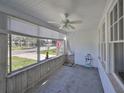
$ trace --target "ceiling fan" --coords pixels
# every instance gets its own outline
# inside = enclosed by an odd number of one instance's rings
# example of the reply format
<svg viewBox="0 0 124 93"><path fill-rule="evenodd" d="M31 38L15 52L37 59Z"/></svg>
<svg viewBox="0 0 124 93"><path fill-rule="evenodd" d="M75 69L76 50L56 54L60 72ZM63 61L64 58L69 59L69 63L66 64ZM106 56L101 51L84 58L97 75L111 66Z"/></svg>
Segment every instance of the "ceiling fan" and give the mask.
<svg viewBox="0 0 124 93"><path fill-rule="evenodd" d="M61 15L61 21L58 23L54 21L47 22L53 24L58 25L59 29L75 29L75 26L73 25L77 24L81 24L82 22L82 20L79 20L71 21L71 19L69 19L69 14L67 13L65 13Z"/></svg>

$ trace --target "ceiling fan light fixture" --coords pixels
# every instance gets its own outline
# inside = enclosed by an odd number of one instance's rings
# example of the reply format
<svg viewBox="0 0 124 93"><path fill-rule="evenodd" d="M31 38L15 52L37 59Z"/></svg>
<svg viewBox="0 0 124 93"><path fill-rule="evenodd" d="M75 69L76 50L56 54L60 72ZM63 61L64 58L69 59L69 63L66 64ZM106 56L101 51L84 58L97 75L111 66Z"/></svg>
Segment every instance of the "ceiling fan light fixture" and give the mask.
<svg viewBox="0 0 124 93"><path fill-rule="evenodd" d="M74 27L73 24L81 24L82 22L82 20L78 20L72 21L69 19L69 14L67 13L65 13L61 15L61 19L62 18L60 22L60 25L58 22L59 26L57 27L60 29L75 29L75 25ZM58 23L56 22L52 22L50 23L56 24Z"/></svg>

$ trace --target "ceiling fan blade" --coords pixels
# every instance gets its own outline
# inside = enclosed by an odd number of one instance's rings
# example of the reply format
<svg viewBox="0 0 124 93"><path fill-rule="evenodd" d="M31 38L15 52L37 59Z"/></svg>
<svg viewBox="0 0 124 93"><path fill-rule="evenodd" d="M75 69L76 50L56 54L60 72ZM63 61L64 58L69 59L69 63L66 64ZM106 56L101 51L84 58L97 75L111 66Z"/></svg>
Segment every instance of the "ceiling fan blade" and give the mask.
<svg viewBox="0 0 124 93"><path fill-rule="evenodd" d="M57 22L53 21L48 21L48 23L55 24L57 24Z"/></svg>
<svg viewBox="0 0 124 93"><path fill-rule="evenodd" d="M67 25L72 29L75 29L75 27L71 25Z"/></svg>
<svg viewBox="0 0 124 93"><path fill-rule="evenodd" d="M61 27L60 25L59 29L63 29L62 25Z"/></svg>
<svg viewBox="0 0 124 93"><path fill-rule="evenodd" d="M60 27L60 24L57 22L53 21L49 21L48 23L53 25L57 27Z"/></svg>
<svg viewBox="0 0 124 93"><path fill-rule="evenodd" d="M82 20L76 20L74 21L70 21L70 24L81 24L82 22Z"/></svg>
<svg viewBox="0 0 124 93"><path fill-rule="evenodd" d="M64 28L64 24L61 24L59 27L59 29L63 29Z"/></svg>

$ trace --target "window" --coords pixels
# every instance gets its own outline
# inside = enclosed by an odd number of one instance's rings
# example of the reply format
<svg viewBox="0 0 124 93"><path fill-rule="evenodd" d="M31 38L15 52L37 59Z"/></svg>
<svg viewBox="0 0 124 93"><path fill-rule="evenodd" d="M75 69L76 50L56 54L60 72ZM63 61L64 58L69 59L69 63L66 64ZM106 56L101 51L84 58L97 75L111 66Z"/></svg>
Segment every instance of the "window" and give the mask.
<svg viewBox="0 0 124 93"><path fill-rule="evenodd" d="M114 41L117 41L118 39L118 28L116 27L118 27L117 23L115 24L114 25Z"/></svg>
<svg viewBox="0 0 124 93"><path fill-rule="evenodd" d="M101 44L101 54L102 62L105 62L106 60L106 44L105 31L105 23L103 23L101 33L102 38L101 41L102 39Z"/></svg>
<svg viewBox="0 0 124 93"><path fill-rule="evenodd" d="M117 12L118 14L117 7L117 3L114 8L114 22L118 21L117 20Z"/></svg>
<svg viewBox="0 0 124 93"><path fill-rule="evenodd" d="M123 16L123 0L119 0L119 18Z"/></svg>
<svg viewBox="0 0 124 93"><path fill-rule="evenodd" d="M62 54L64 54L64 41L63 40L59 40L45 39L40 39L40 61L46 59L58 56Z"/></svg>
<svg viewBox="0 0 124 93"><path fill-rule="evenodd" d="M9 35L8 44L9 42L8 47L9 50L8 55L9 58L8 63L8 72L14 71L25 67L38 62L46 59L58 56L64 54L64 41L62 40L45 39L38 39L33 37L24 36L20 35ZM39 55L39 59L38 57ZM39 40L39 43L38 41Z"/></svg>
<svg viewBox="0 0 124 93"><path fill-rule="evenodd" d="M110 18L110 22L112 26L113 23L113 11L111 11Z"/></svg>
<svg viewBox="0 0 124 93"><path fill-rule="evenodd" d="M104 42L104 61L106 61L106 44Z"/></svg>
<svg viewBox="0 0 124 93"><path fill-rule="evenodd" d="M30 65L42 61L40 60L45 60L45 59L58 56L64 53L64 39L65 35L63 34L50 29L45 28L35 24L28 22L27 21L16 18L9 16L8 17L8 30L11 32L9 33L13 32L17 34L19 34L17 35L13 34L8 36L8 55L8 72L11 72L25 67ZM20 33L22 35L19 35ZM44 39L39 39L42 38ZM27 35L29 36L26 36Z"/></svg>
<svg viewBox="0 0 124 93"><path fill-rule="evenodd" d="M35 38L25 36L15 35L10 35L9 38L9 55L10 53L9 57L10 61L9 59L9 72L22 68L35 63L37 62L37 39Z"/></svg>
<svg viewBox="0 0 124 93"><path fill-rule="evenodd" d="M113 41L113 28L112 26L110 31L112 31L110 33L111 41Z"/></svg>
<svg viewBox="0 0 124 93"><path fill-rule="evenodd" d="M105 22L102 27L102 39L104 43L105 41Z"/></svg>
<svg viewBox="0 0 124 93"><path fill-rule="evenodd" d="M111 12L110 13L110 30L111 28L110 32L111 30L110 35L110 40L112 41L116 41L123 40L123 0L118 0L118 1L115 5Z"/></svg>
<svg viewBox="0 0 124 93"><path fill-rule="evenodd" d="M124 82L124 56L123 58L124 54L124 43L115 43L114 46L114 62L115 60L114 70L117 76L119 76L122 81Z"/></svg>
<svg viewBox="0 0 124 93"><path fill-rule="evenodd" d="M123 40L123 19L122 19L120 20L119 21L119 40Z"/></svg>
<svg viewBox="0 0 124 93"><path fill-rule="evenodd" d="M124 39L123 24L123 19L124 15L123 14L123 0L118 0L118 1L115 5L111 12L110 13L110 32L111 30L110 35L110 37L111 43L109 44L113 46L112 50L110 54L114 53L112 61L113 59L114 63L114 71L115 73L120 79L121 80L124 82ZM113 12L114 10L114 14Z"/></svg>

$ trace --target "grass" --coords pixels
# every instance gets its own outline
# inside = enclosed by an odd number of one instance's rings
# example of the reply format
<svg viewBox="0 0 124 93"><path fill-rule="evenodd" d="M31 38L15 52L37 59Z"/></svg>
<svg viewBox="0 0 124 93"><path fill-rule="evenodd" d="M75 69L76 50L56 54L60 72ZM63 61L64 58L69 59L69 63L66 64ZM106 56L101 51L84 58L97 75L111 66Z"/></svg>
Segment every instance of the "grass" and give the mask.
<svg viewBox="0 0 124 93"><path fill-rule="evenodd" d="M56 49L50 49L49 51L49 55L56 55ZM47 51L48 50L44 50L40 52L40 53L45 55Z"/></svg>
<svg viewBox="0 0 124 93"><path fill-rule="evenodd" d="M16 47L18 46L14 46L13 45L12 50L20 50L29 49L33 47L25 47L27 46L23 47L25 46L21 47L20 46Z"/></svg>
<svg viewBox="0 0 124 93"><path fill-rule="evenodd" d="M24 48L20 47L12 47L12 50L22 50Z"/></svg>
<svg viewBox="0 0 124 93"><path fill-rule="evenodd" d="M22 57L12 56L12 71L22 68L30 65L36 63L37 61L32 59L28 59L28 58L22 58ZM49 50L49 55L56 55L56 49L51 49ZM47 50L40 51L40 53L46 55ZM20 48L19 49L17 48L13 50L20 50ZM9 70L9 69L8 69ZM8 72L9 72L9 71Z"/></svg>
<svg viewBox="0 0 124 93"><path fill-rule="evenodd" d="M29 59L25 58L17 57L18 56L13 56L12 59L12 71L25 67L32 64L36 63L36 60Z"/></svg>

